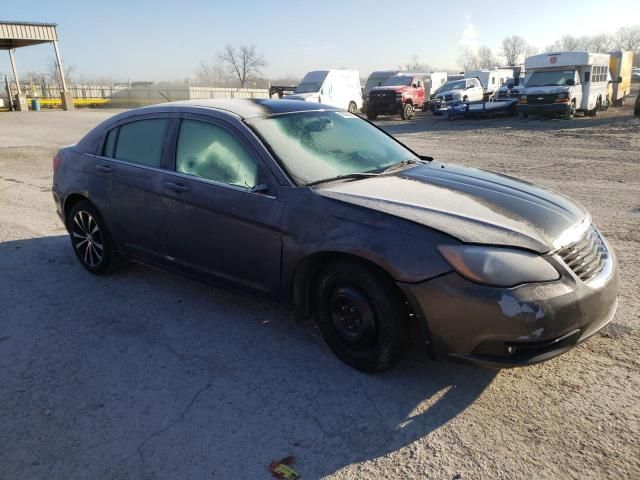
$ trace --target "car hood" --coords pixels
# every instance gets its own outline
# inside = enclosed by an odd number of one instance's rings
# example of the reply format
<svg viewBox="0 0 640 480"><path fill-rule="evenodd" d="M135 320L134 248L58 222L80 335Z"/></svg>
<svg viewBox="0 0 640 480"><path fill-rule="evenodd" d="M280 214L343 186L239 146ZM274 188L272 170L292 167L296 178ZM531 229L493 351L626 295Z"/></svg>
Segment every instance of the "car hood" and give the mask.
<svg viewBox="0 0 640 480"><path fill-rule="evenodd" d="M371 89L370 93L381 92L399 92L408 90L410 88L407 86L378 86Z"/></svg>
<svg viewBox="0 0 640 480"><path fill-rule="evenodd" d="M553 249L553 241L570 228L585 220L588 214L585 209L565 196L514 178L482 170L434 162L390 174L358 180L327 184L315 188L316 192L325 197L387 213L446 233L464 242L519 247L543 253Z"/></svg>
<svg viewBox="0 0 640 480"><path fill-rule="evenodd" d="M567 93L570 91L570 87L566 86L541 86L539 87L526 87L520 92L528 95L545 94L554 94Z"/></svg>

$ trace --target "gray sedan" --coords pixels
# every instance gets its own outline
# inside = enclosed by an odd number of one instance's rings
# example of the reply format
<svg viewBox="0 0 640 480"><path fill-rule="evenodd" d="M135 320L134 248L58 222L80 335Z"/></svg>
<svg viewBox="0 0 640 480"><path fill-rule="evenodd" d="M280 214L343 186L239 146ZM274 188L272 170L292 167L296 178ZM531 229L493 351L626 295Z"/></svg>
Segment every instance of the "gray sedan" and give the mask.
<svg viewBox="0 0 640 480"><path fill-rule="evenodd" d="M92 274L105 274L127 260L145 263L290 304L298 319L314 318L330 348L346 363L365 372L383 371L399 358L411 338L419 340L431 355L498 367L532 364L556 356L592 335L612 319L616 309L619 283L615 255L582 206L559 194L507 176L441 162L417 154L357 115L326 106L290 100L224 100L180 102L142 108L117 115L90 131L78 144L61 149L54 158L53 197L79 262Z"/></svg>

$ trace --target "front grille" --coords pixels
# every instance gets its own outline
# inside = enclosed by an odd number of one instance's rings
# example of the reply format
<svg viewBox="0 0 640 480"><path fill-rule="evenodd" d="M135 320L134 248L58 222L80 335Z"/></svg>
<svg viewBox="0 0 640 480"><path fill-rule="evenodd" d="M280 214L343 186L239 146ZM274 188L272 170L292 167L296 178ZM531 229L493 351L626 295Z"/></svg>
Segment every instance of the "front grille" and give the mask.
<svg viewBox="0 0 640 480"><path fill-rule="evenodd" d="M609 255L605 245L596 229L592 225L587 231L582 239L568 246L561 249L557 252L565 263L581 280L586 281L596 276L603 268L605 262Z"/></svg>
<svg viewBox="0 0 640 480"><path fill-rule="evenodd" d="M536 95L527 95L527 103L532 105L543 104L553 104L558 95L556 94L540 94Z"/></svg>
<svg viewBox="0 0 640 480"><path fill-rule="evenodd" d="M453 95L451 94L452 95L447 94L449 95L444 95L444 100L447 101L452 101L453 99Z"/></svg>

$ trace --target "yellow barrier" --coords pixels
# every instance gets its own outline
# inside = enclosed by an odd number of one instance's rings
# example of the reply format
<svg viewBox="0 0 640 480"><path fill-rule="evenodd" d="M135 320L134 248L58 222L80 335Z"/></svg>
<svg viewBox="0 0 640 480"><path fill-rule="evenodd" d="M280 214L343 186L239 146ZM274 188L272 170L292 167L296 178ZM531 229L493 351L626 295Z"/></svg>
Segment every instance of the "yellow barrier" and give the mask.
<svg viewBox="0 0 640 480"><path fill-rule="evenodd" d="M87 99L73 99L74 106L81 107L95 107L104 106L110 102L110 99L99 98ZM40 99L40 103L42 107L49 108L62 108L62 99Z"/></svg>

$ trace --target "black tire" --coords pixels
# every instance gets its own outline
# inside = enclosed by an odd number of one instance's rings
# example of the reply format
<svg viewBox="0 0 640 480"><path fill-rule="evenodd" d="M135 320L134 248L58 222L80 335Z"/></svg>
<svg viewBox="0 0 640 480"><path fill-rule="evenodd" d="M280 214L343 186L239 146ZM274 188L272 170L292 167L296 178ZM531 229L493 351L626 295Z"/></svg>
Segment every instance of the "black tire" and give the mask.
<svg viewBox="0 0 640 480"><path fill-rule="evenodd" d="M430 109L429 102L425 101L422 106L422 111L424 112L428 112Z"/></svg>
<svg viewBox="0 0 640 480"><path fill-rule="evenodd" d="M350 102L348 107L348 111L353 114L357 114L357 110L358 111L356 103L352 101L353 102Z"/></svg>
<svg viewBox="0 0 640 480"><path fill-rule="evenodd" d="M463 99L463 103L468 103L468 96L464 96Z"/></svg>
<svg viewBox="0 0 640 480"><path fill-rule="evenodd" d="M576 111L575 104L572 100L572 102L567 110L563 113L562 118L566 120L571 120L574 118Z"/></svg>
<svg viewBox="0 0 640 480"><path fill-rule="evenodd" d="M316 295L315 302L318 326L327 344L337 357L345 363L363 372L371 373L384 371L393 365L403 352L407 343L407 313L403 300L394 283L375 270L355 262L347 261L337 261L328 265L321 273L315 286Z"/></svg>
<svg viewBox="0 0 640 480"><path fill-rule="evenodd" d="M68 215L67 225L73 249L82 266L91 273L100 275L108 273L116 266L117 260L111 237L105 224L96 208L88 201L80 201L72 207Z"/></svg>
<svg viewBox="0 0 640 480"><path fill-rule="evenodd" d="M372 111L368 108L366 113L367 119L373 121L377 119L378 115L376 112Z"/></svg>
<svg viewBox="0 0 640 480"><path fill-rule="evenodd" d="M402 109L401 116L402 120L410 120L413 116L414 111L413 106L413 105L409 103L405 103Z"/></svg>
<svg viewBox="0 0 640 480"><path fill-rule="evenodd" d="M524 112L522 114L522 118L525 119L527 119L529 116L529 114Z"/></svg>
<svg viewBox="0 0 640 480"><path fill-rule="evenodd" d="M598 98L596 105L593 109L586 112L586 115L590 117L596 117L597 115L598 110L602 109L601 108L601 100L602 99Z"/></svg>

